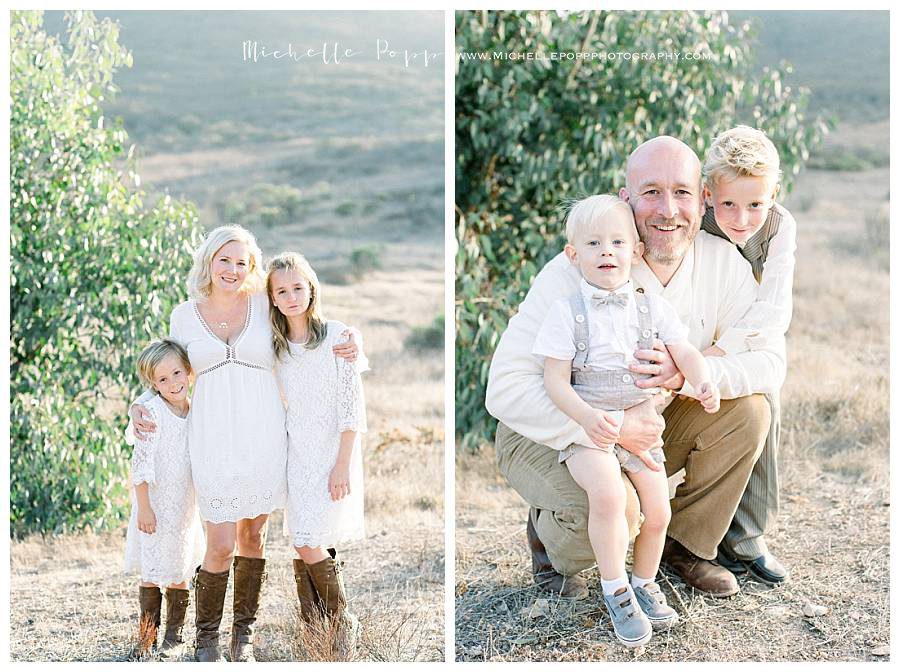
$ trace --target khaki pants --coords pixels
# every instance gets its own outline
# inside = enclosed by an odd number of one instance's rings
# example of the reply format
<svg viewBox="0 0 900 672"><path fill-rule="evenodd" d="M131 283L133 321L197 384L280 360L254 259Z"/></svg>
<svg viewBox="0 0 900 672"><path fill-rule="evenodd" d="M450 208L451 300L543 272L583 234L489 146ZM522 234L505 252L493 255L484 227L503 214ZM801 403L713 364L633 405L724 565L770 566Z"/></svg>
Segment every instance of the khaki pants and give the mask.
<svg viewBox="0 0 900 672"><path fill-rule="evenodd" d="M694 399L676 396L663 413L666 423L663 435L667 474L671 475L685 467L685 482L679 485L671 502L672 516L668 534L701 558L714 559L718 545L728 529L769 429L770 408L762 394L723 401L719 413L708 415ZM499 469L508 482L534 508L535 528L555 569L565 575L572 575L596 563L587 533L588 503L586 493L574 482L565 465L559 463L557 451L523 437L501 423L497 429L496 448ZM626 492L626 515L631 533L636 534L639 519L637 496L629 480L622 474Z"/></svg>

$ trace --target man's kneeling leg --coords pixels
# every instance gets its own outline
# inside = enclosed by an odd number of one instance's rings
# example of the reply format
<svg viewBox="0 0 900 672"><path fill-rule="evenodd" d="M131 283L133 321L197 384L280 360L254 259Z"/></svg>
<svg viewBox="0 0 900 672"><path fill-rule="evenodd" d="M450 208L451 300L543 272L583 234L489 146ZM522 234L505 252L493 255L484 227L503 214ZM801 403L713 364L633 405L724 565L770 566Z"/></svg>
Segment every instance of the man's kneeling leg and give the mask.
<svg viewBox="0 0 900 672"><path fill-rule="evenodd" d="M575 483L565 465L560 463L557 451L521 436L501 423L497 429L496 450L500 471L509 483L536 511L532 531L537 538L529 538L534 568L541 571L543 582L548 583L547 563L540 557L542 548L553 570L566 577L573 577L596 562L587 532L588 504L586 493ZM638 500L630 480L623 474L626 493L626 512L631 538L637 534L640 516Z"/></svg>

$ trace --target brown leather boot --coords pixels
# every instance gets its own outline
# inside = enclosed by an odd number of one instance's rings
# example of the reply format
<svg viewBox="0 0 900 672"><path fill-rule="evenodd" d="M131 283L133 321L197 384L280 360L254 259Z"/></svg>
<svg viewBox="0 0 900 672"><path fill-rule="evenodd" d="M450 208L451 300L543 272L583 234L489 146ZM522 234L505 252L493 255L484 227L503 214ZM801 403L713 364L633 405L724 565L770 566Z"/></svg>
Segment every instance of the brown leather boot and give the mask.
<svg viewBox="0 0 900 672"><path fill-rule="evenodd" d="M715 563L696 556L677 541L671 538L667 538L664 547L661 562L682 578L686 584L713 597L727 597L739 593L739 586L736 578L730 571Z"/></svg>
<svg viewBox="0 0 900 672"><path fill-rule="evenodd" d="M320 617L324 611L322 604L311 578L306 564L302 559L296 558L293 562L294 575L297 594L300 606L301 617L305 623L310 623L315 619Z"/></svg>
<svg viewBox="0 0 900 672"><path fill-rule="evenodd" d="M530 508L526 530L527 538L532 557L532 567L534 582L542 588L565 598L581 599L587 597L588 591L585 579L579 575L569 576L562 575L553 568L544 546L537 535L533 520L537 515L537 509Z"/></svg>
<svg viewBox="0 0 900 672"><path fill-rule="evenodd" d="M137 657L142 657L147 655L157 648L158 631L161 620L161 609L162 595L160 589L155 586L151 587L139 586L140 615L138 641L133 654Z"/></svg>
<svg viewBox="0 0 900 672"><path fill-rule="evenodd" d="M339 560L335 549L329 548L328 552L332 556L317 563L307 565L307 570L318 595L331 628L335 631L334 648L335 654L342 659L351 659L355 654L359 623L358 619L348 611L343 576L343 562Z"/></svg>
<svg viewBox="0 0 900 672"><path fill-rule="evenodd" d="M264 558L254 558L234 556L234 598L233 605L234 617L230 648L232 662L255 662L253 642L257 610L259 606L261 589L267 577Z"/></svg>
<svg viewBox="0 0 900 672"><path fill-rule="evenodd" d="M217 573L209 572L198 567L195 574L194 581L196 617L196 635L194 657L197 662L225 662L219 647L219 628L223 613L224 601L230 570Z"/></svg>
<svg viewBox="0 0 900 672"><path fill-rule="evenodd" d="M161 657L172 658L177 657L181 653L184 642L182 634L190 598L190 591L186 589L167 588L165 593L166 603L166 630L160 652Z"/></svg>

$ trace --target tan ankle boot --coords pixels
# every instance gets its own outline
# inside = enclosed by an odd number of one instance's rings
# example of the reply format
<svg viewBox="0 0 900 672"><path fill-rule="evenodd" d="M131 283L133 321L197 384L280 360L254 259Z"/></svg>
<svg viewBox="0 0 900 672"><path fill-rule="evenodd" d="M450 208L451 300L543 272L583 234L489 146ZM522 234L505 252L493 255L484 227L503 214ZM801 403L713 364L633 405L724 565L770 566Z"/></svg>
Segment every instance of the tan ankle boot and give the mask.
<svg viewBox="0 0 900 672"><path fill-rule="evenodd" d="M308 571L308 567L302 559L293 559L293 566L296 589L300 607L301 617L305 623L310 623L315 619L320 617L323 612L323 608L320 600Z"/></svg>
<svg viewBox="0 0 900 672"><path fill-rule="evenodd" d="M314 564L307 565L307 570L318 595L331 627L335 629L335 652L340 658L349 659L355 655L359 621L347 608L347 601L343 578L343 562L338 559L335 549L327 549L331 557Z"/></svg>
<svg viewBox="0 0 900 672"><path fill-rule="evenodd" d="M158 631L161 620L161 609L162 595L158 587L151 587L139 586L140 615L138 641L133 654L138 657L145 656L157 648Z"/></svg>
<svg viewBox="0 0 900 672"><path fill-rule="evenodd" d="M199 662L225 662L219 647L219 628L223 613L224 601L230 570L218 573L209 572L198 567L194 579L196 621L195 660Z"/></svg>
<svg viewBox="0 0 900 672"><path fill-rule="evenodd" d="M184 642L182 634L190 598L190 591L186 589L167 588L165 593L166 603L166 626L164 638L159 652L162 657L171 658L175 657L181 653Z"/></svg>
<svg viewBox="0 0 900 672"><path fill-rule="evenodd" d="M257 610L259 606L261 589L267 577L265 570L265 559L234 556L234 619L231 638L231 662L255 662L253 642Z"/></svg>

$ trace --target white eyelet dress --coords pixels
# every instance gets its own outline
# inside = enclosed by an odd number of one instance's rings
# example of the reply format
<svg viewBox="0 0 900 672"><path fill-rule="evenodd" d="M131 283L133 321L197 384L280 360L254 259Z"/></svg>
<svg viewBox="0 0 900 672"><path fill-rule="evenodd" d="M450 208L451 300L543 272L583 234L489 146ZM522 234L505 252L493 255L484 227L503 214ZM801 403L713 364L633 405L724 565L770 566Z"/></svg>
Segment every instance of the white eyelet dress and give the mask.
<svg viewBox="0 0 900 672"><path fill-rule="evenodd" d="M260 292L250 296L249 308L243 329L231 346L212 333L201 316L195 300L186 301L172 310L169 335L186 348L196 379L188 428L188 441L192 472L201 518L212 523L233 522L257 517L284 506L286 495L287 440L284 407L273 370L274 356L266 293Z"/></svg>
<svg viewBox="0 0 900 672"><path fill-rule="evenodd" d="M338 321L328 321L326 338L316 349L309 350L302 345L290 344L290 354L283 355L278 363L277 370L287 401L287 427L289 439L287 524L294 546L329 547L364 537L364 507L362 454L360 434L366 431L365 407L360 376L355 365L335 355L332 350L334 345L346 339L341 335L347 327ZM332 501L328 487L329 477L338 456L342 431L358 431L350 461L350 494L338 501Z"/></svg>
<svg viewBox="0 0 900 672"><path fill-rule="evenodd" d="M155 396L145 404L158 429L144 440L135 441L131 465L131 480L133 484L147 483L150 503L156 519L156 531L151 535L138 530L136 497L133 487L131 491L132 511L126 536L125 571L138 573L143 581L161 586L180 583L189 579L203 555L205 545L195 502L195 495L187 446L187 419L176 416L159 396Z"/></svg>

